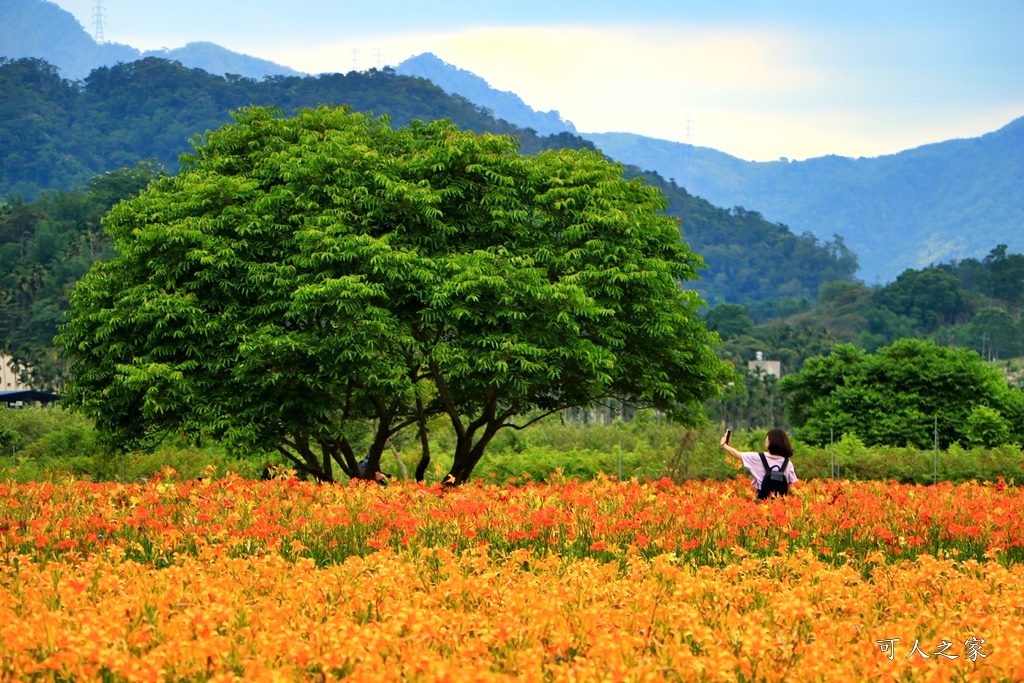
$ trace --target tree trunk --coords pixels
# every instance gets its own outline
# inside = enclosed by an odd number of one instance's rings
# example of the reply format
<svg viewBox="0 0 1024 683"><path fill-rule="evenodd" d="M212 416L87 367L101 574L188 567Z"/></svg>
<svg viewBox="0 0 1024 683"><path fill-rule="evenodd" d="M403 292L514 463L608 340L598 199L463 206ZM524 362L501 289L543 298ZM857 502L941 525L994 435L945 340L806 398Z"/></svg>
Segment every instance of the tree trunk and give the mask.
<svg viewBox="0 0 1024 683"><path fill-rule="evenodd" d="M457 440L455 455L452 467L444 483L448 485L460 485L466 483L470 478L474 469L480 460L487 446L502 426L501 422L494 421L486 423L483 433L474 444L473 439L476 430L472 429L467 431L465 436Z"/></svg>
<svg viewBox="0 0 1024 683"><path fill-rule="evenodd" d="M416 481L421 483L425 481L425 474L431 460L428 433L422 397L417 396L416 401L417 418L419 435L421 446L421 457L416 469L415 474Z"/></svg>

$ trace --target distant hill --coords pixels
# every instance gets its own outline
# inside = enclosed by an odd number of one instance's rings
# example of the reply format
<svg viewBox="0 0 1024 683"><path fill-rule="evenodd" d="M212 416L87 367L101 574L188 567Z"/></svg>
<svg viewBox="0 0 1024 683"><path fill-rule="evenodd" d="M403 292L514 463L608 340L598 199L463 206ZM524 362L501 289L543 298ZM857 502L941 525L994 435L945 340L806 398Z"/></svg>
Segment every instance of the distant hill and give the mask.
<svg viewBox="0 0 1024 683"><path fill-rule="evenodd" d="M45 0L1 0L0 5L0 57L42 59L59 69L62 77L71 80L82 80L97 67L114 65L120 62L132 62L149 55L178 61L191 68L200 68L212 74L230 74L259 79L269 75L301 75L297 71L265 60L236 53L212 43L198 42L174 49L143 52L131 46L112 43L97 43L72 14L53 3Z"/></svg>
<svg viewBox="0 0 1024 683"><path fill-rule="evenodd" d="M563 132L576 133L576 129L571 122L563 119L558 111L539 112L530 107L515 93L494 89L480 76L447 63L431 53L427 52L407 59L394 68L400 74L420 77L431 81L450 94L457 94L492 112L495 117L510 122L521 128L530 128L542 135L556 135Z"/></svg>
<svg viewBox="0 0 1024 683"><path fill-rule="evenodd" d="M797 233L808 231L823 239L839 234L860 259L859 276L869 284L891 282L904 270L954 260L983 257L998 244L1006 244L1015 252L1024 251L1024 117L994 132L975 138L946 141L874 158L821 157L800 161L749 162L709 149L625 133L581 134L612 157L674 179L691 192L719 206L755 208L769 220L784 223Z"/></svg>
<svg viewBox="0 0 1024 683"><path fill-rule="evenodd" d="M188 43L181 48L145 51L140 57L156 57L179 62L183 65L192 68L198 68L215 75L230 74L249 78L260 79L267 76L299 76L303 73L266 60L234 52L213 43L200 41Z"/></svg>
<svg viewBox="0 0 1024 683"><path fill-rule="evenodd" d="M44 59L61 70L63 77L73 80L80 80L96 66L137 59L140 51L129 46L110 43L98 44L84 29L74 16L54 3L43 0L3 0L0 4L0 57L16 58L29 57Z"/></svg>

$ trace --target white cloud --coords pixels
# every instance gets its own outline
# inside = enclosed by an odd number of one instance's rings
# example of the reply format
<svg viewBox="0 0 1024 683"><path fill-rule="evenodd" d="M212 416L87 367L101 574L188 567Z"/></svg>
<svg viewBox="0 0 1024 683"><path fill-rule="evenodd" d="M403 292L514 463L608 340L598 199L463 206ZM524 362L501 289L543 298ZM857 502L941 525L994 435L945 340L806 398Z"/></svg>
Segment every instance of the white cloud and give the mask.
<svg viewBox="0 0 1024 683"><path fill-rule="evenodd" d="M445 33L386 36L353 42L301 46L264 46L262 56L310 72L351 70L353 49L358 50L362 69L373 65L372 56L379 51L392 65L411 55L429 51L448 62L478 74L497 89L513 91L538 110L557 109L581 131L626 131L685 141L688 116L701 137L692 142L729 149L723 112L733 112L727 119L749 129L749 117L763 116L763 110L785 110L787 99L802 99L804 92L827 84L827 78L801 61L799 37L774 31L734 30L685 25L634 25L616 28L567 26L489 27Z"/></svg>

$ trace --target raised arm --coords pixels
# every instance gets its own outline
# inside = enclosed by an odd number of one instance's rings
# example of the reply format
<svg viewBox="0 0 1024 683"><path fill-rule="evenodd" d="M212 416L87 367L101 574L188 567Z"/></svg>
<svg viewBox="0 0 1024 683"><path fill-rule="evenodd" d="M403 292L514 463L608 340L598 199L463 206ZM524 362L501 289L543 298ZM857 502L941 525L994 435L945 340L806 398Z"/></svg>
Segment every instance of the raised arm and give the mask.
<svg viewBox="0 0 1024 683"><path fill-rule="evenodd" d="M739 451L730 445L726 443L726 439L729 432L723 435L720 441L720 444L723 450L732 455L738 458L742 458L740 451Z"/></svg>

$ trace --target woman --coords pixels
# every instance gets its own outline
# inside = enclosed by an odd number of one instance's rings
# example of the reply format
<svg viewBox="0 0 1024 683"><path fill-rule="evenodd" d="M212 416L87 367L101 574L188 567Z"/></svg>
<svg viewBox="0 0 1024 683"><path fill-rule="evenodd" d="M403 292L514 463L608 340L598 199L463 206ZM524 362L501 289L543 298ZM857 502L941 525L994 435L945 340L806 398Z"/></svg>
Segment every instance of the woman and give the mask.
<svg viewBox="0 0 1024 683"><path fill-rule="evenodd" d="M793 454L793 448L785 431L778 429L772 429L767 434L765 441L765 453L741 452L729 445L728 440L731 430L722 437L720 444L723 449L740 460L753 476L753 483L758 500L766 498L773 493L784 495L792 491L792 485L798 481L794 466L790 460ZM770 482L768 486L764 486L764 480L769 471L783 474L784 482Z"/></svg>

